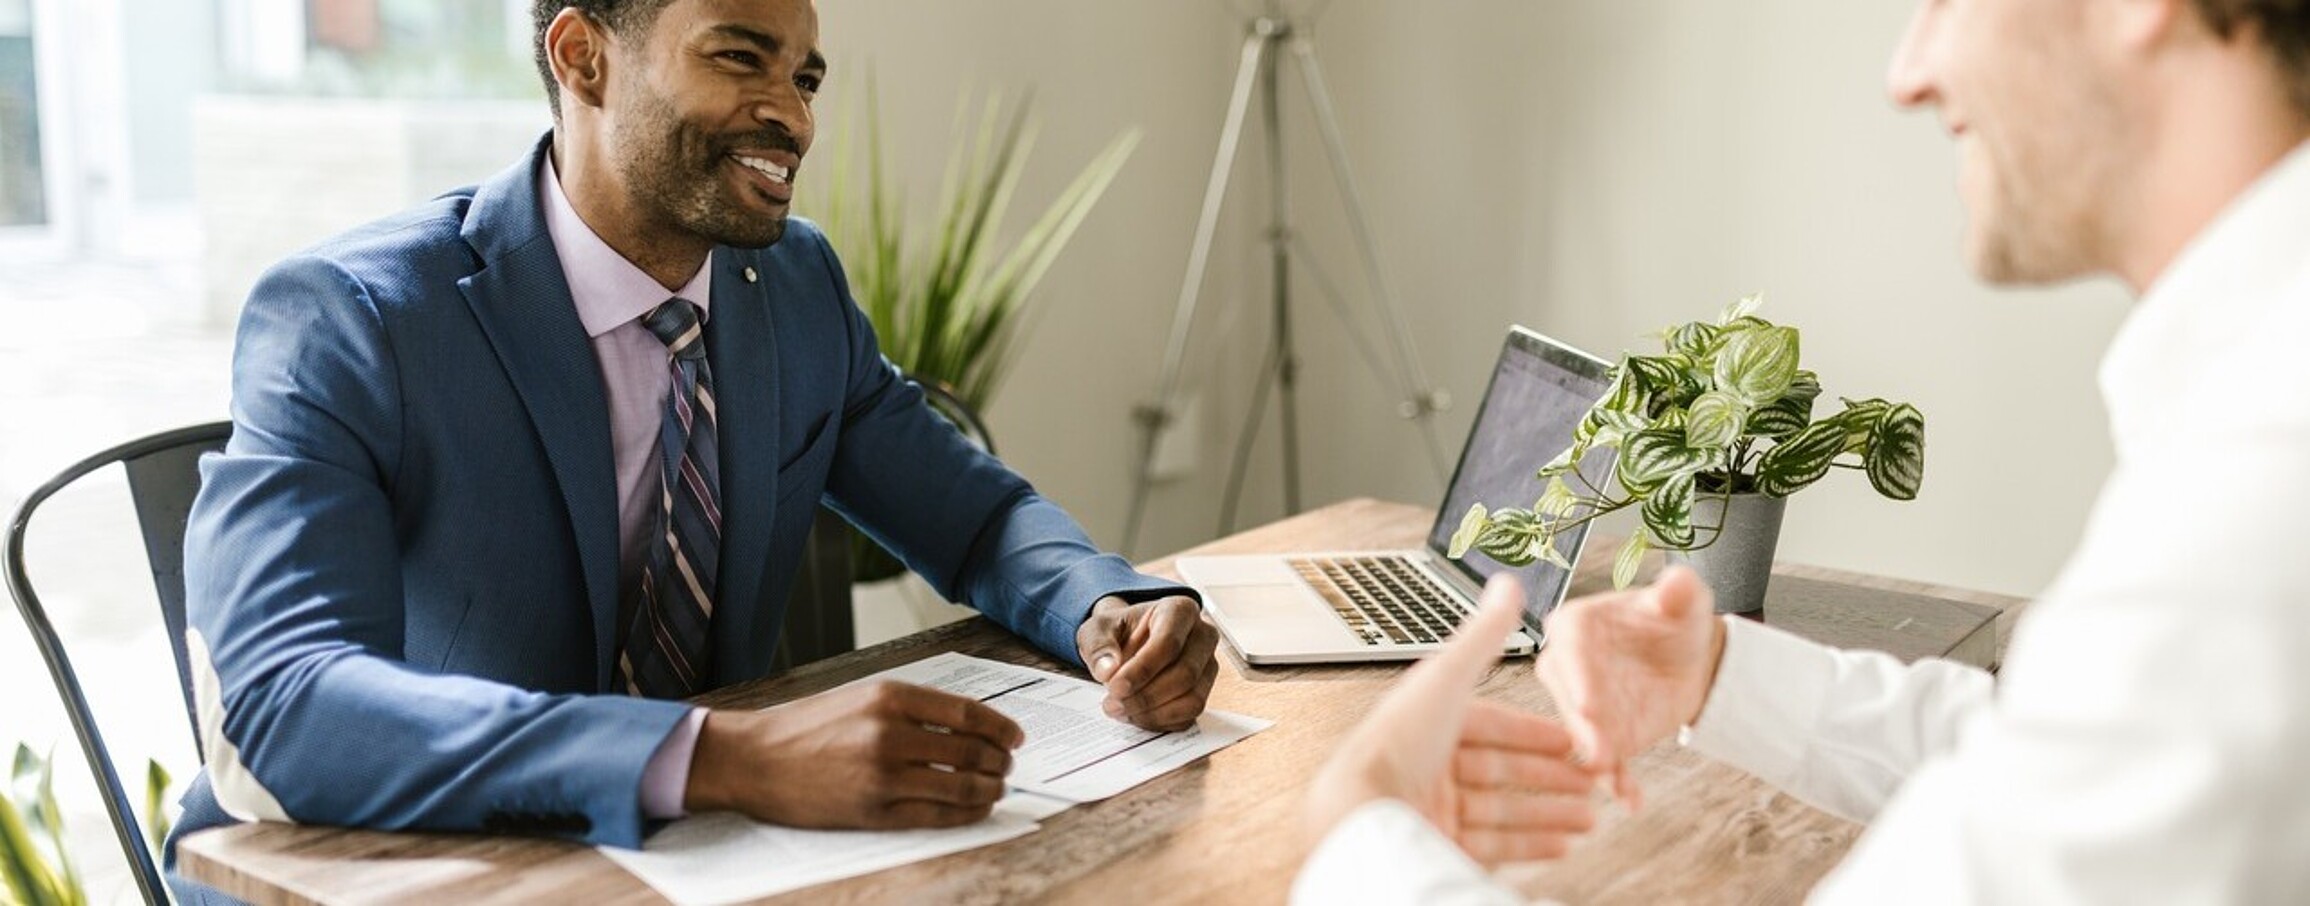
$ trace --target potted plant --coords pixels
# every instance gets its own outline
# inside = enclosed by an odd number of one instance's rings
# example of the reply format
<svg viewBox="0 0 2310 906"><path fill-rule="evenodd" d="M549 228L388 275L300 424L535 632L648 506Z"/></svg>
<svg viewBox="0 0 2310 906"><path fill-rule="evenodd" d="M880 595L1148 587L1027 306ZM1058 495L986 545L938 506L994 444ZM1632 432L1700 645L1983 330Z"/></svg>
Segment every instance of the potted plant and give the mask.
<svg viewBox="0 0 2310 906"><path fill-rule="evenodd" d="M918 382L940 385L974 411L984 411L1014 357L1025 305L1052 264L1127 161L1139 138L1135 130L1118 137L1094 158L1007 249L998 234L1034 143L1029 103L1007 113L1000 98L990 97L980 105L974 132L956 138L949 153L938 224L928 244L910 243L897 195L885 171L876 91L870 80L867 91L863 175L849 150L850 130L837 129L828 191L816 216L844 264L856 299L875 328L884 355ZM898 576L905 568L863 535L853 533L853 578L863 582Z"/></svg>
<svg viewBox="0 0 2310 906"><path fill-rule="evenodd" d="M64 821L53 786L53 754L43 757L20 742L15 751L6 795L0 795L0 902L81 906L92 900L67 848ZM170 774L156 762L148 760L144 803L149 846L156 860L172 824L164 808L164 794L171 782Z"/></svg>
<svg viewBox="0 0 2310 906"><path fill-rule="evenodd" d="M1619 551L1612 570L1615 588L1629 585L1647 551L1657 547L1693 564L1714 591L1719 612L1752 613L1761 610L1786 498L1837 468L1861 470L1881 495L1897 500L1914 499L1923 475L1924 418L1914 406L1880 399L1843 400L1843 411L1815 420L1814 405L1823 390L1816 374L1799 367L1799 332L1754 316L1762 297L1748 296L1728 306L1714 322L1691 322L1667 329L1659 356L1623 355L1607 393L1586 413L1569 446L1539 471L1546 488L1530 509L1471 507L1452 540L1450 555L1462 558L1471 548L1510 566L1544 560L1571 568L1555 540L1563 532L1629 506L1639 507L1640 525Z"/></svg>

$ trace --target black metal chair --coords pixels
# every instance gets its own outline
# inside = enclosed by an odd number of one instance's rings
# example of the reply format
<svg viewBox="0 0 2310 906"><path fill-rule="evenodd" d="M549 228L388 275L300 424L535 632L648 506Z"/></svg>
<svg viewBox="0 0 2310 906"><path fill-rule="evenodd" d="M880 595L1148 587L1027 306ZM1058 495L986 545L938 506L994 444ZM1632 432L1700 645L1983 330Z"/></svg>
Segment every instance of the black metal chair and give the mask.
<svg viewBox="0 0 2310 906"><path fill-rule="evenodd" d="M76 463L31 493L12 517L6 534L4 568L7 588L48 668L100 792L118 842L134 874L140 894L147 903L168 903L164 884L141 827L110 758L76 673L26 573L23 546L36 508L60 490L91 473L118 463L126 471L177 672L186 716L197 746L199 737L184 646L183 538L189 511L199 485L197 461L203 453L221 448L230 436L230 422L219 422L164 432L109 449Z"/></svg>

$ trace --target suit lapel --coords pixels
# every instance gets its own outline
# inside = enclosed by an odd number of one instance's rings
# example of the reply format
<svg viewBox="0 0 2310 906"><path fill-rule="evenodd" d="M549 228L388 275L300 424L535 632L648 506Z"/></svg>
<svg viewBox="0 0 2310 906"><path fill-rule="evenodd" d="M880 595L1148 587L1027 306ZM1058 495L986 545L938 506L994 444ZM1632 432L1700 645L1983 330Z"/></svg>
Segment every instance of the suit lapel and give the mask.
<svg viewBox="0 0 2310 906"><path fill-rule="evenodd" d="M757 639L756 627L761 619L783 620L783 612L765 613L758 607L776 513L780 414L776 340L771 305L761 286L745 279L755 254L723 248L714 252L713 296L705 334L716 389L724 528L717 591L718 602L712 626L716 686L754 677L729 673L730 667L766 660L749 649Z"/></svg>
<svg viewBox="0 0 2310 906"><path fill-rule="evenodd" d="M608 689L616 635L619 553L614 471L607 406L598 359L582 326L539 207L536 182L551 140L550 133L528 160L478 188L463 233L483 261L482 270L458 282L459 287L521 399L561 492L585 581L594 632L598 688Z"/></svg>

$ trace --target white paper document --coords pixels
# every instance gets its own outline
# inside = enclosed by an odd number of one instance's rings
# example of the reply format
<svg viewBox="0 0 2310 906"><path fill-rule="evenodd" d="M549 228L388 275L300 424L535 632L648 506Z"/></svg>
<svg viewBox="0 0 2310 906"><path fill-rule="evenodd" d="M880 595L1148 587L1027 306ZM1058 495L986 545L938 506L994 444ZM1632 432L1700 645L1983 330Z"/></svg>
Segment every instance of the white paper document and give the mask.
<svg viewBox="0 0 2310 906"><path fill-rule="evenodd" d="M1108 798L1223 748L1271 725L1271 721L1208 710L1190 730L1168 733L1151 732L1105 716L1101 706L1106 692L1100 684L1029 668L950 652L880 673L868 680L887 679L935 688L980 700L1017 722L1026 733L1028 743L1014 754L1011 787L1081 803Z"/></svg>
<svg viewBox="0 0 2310 906"><path fill-rule="evenodd" d="M1015 754L1010 791L987 820L964 828L904 831L817 831L762 824L732 813L699 815L677 821L650 837L640 851L601 847L598 851L680 906L705 906L760 898L1010 840L1036 831L1039 821L1079 803L1110 797L1225 747L1271 725L1271 721L1208 710L1192 729L1171 733L1149 732L1109 718L1102 712L1103 686L1066 676L949 652L868 677L860 682L892 680L930 687L981 700L1020 724L1028 740Z"/></svg>

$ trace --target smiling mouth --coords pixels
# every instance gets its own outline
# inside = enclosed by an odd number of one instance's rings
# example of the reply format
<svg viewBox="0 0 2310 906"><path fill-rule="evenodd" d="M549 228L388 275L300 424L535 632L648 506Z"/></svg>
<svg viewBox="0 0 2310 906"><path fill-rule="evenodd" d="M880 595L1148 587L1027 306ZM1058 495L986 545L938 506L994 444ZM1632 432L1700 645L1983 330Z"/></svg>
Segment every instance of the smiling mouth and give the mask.
<svg viewBox="0 0 2310 906"><path fill-rule="evenodd" d="M761 173L776 184L783 185L791 185L791 172L789 168L764 159L744 156L735 156L736 160L742 165Z"/></svg>

